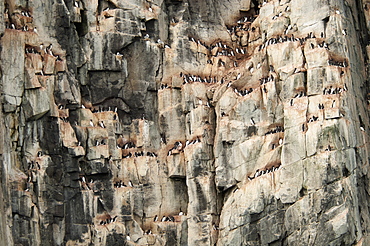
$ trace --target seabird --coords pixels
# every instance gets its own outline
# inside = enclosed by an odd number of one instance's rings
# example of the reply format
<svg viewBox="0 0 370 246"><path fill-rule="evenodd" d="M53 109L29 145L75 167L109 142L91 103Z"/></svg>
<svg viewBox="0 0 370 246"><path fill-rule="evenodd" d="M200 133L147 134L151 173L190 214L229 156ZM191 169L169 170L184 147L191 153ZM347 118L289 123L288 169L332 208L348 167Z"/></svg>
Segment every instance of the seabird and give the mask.
<svg viewBox="0 0 370 246"><path fill-rule="evenodd" d="M239 80L241 77L241 73L238 73L237 78L236 76L236 80Z"/></svg>
<svg viewBox="0 0 370 246"><path fill-rule="evenodd" d="M149 39L149 34L145 34L144 37L144 39Z"/></svg>
<svg viewBox="0 0 370 246"><path fill-rule="evenodd" d="M283 142L283 139L281 137L279 140L279 144L280 146Z"/></svg>
<svg viewBox="0 0 370 246"><path fill-rule="evenodd" d="M177 149L179 149L180 150L182 146L182 143L180 142L178 142Z"/></svg>
<svg viewBox="0 0 370 246"><path fill-rule="evenodd" d="M105 128L105 126L103 121L100 121L99 123L100 127Z"/></svg>
<svg viewBox="0 0 370 246"><path fill-rule="evenodd" d="M165 217L167 216L163 216L161 220L161 222L165 222L167 218Z"/></svg>
<svg viewBox="0 0 370 246"><path fill-rule="evenodd" d="M155 215L154 220L155 223L158 219L158 215Z"/></svg>
<svg viewBox="0 0 370 246"><path fill-rule="evenodd" d="M112 220L112 222L115 222L118 216L116 215Z"/></svg>
<svg viewBox="0 0 370 246"><path fill-rule="evenodd" d="M253 118L254 117L250 118L250 121L252 125L255 125L255 120L254 122Z"/></svg>
<svg viewBox="0 0 370 246"><path fill-rule="evenodd" d="M255 178L259 176L259 169L257 169L254 175L254 179Z"/></svg>
<svg viewBox="0 0 370 246"><path fill-rule="evenodd" d="M153 9L150 7L147 9L151 12L153 12Z"/></svg>
<svg viewBox="0 0 370 246"><path fill-rule="evenodd" d="M180 216L184 215L184 214L181 210L178 215Z"/></svg>
<svg viewBox="0 0 370 246"><path fill-rule="evenodd" d="M90 121L90 126L93 127L94 127L94 124L91 118Z"/></svg>
<svg viewBox="0 0 370 246"><path fill-rule="evenodd" d="M126 237L126 240L129 241L131 240L130 235L129 237L129 233Z"/></svg>
<svg viewBox="0 0 370 246"><path fill-rule="evenodd" d="M128 183L130 187L133 187L133 185L131 181L131 179Z"/></svg>
<svg viewBox="0 0 370 246"><path fill-rule="evenodd" d="M79 6L78 2L76 0L74 3L74 6L78 8Z"/></svg>
<svg viewBox="0 0 370 246"><path fill-rule="evenodd" d="M346 29L343 29L342 32L343 35L347 35Z"/></svg>

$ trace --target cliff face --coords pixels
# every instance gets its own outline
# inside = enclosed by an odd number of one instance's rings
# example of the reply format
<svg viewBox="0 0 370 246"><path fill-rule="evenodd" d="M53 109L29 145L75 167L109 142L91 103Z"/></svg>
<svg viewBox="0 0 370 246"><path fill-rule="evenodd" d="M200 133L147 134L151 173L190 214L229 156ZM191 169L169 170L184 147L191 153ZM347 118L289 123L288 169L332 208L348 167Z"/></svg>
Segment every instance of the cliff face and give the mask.
<svg viewBox="0 0 370 246"><path fill-rule="evenodd" d="M0 245L272 245L370 245L369 229L369 135L368 36L370 28L370 1L366 0L276 0L265 2L254 0L132 0L128 1L118 0L6 0L0 4L1 66L0 156L1 160L0 219Z"/></svg>

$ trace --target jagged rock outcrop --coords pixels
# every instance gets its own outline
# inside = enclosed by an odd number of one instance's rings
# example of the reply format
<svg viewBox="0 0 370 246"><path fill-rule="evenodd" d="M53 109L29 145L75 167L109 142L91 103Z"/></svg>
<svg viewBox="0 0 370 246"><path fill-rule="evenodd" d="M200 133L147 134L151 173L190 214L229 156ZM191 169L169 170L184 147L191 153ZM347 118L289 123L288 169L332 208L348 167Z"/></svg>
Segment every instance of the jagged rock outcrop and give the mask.
<svg viewBox="0 0 370 246"><path fill-rule="evenodd" d="M1 68L0 154L1 158L0 221L0 245L292 245L368 245L370 241L369 230L369 97L368 74L370 15L370 1L298 0L209 0L205 1L183 0L109 0L27 1L5 0L0 4Z"/></svg>

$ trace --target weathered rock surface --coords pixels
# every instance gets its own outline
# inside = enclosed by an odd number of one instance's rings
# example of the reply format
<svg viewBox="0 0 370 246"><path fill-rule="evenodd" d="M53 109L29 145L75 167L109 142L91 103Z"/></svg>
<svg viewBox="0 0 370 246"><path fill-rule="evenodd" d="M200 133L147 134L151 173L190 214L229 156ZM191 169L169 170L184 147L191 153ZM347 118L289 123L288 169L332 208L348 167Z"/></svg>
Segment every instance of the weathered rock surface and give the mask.
<svg viewBox="0 0 370 246"><path fill-rule="evenodd" d="M228 0L132 0L128 1L116 0L30 1L4 0L0 6L1 59L0 164L0 245L303 245L370 245L369 186L369 113L370 91L368 74L370 15L370 0L313 0Z"/></svg>

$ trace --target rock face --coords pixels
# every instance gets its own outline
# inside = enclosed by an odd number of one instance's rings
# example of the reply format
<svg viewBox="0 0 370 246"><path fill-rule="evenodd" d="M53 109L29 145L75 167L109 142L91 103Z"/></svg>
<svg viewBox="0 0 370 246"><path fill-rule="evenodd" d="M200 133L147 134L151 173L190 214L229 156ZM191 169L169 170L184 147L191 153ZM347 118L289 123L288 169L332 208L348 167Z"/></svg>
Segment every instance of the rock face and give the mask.
<svg viewBox="0 0 370 246"><path fill-rule="evenodd" d="M0 207L0 245L270 245L370 245L369 150L369 109L370 91L368 74L370 15L370 0L269 0L205 0L75 0L71 1L35 0L31 1L5 0L0 5L1 67L0 156L1 160Z"/></svg>

